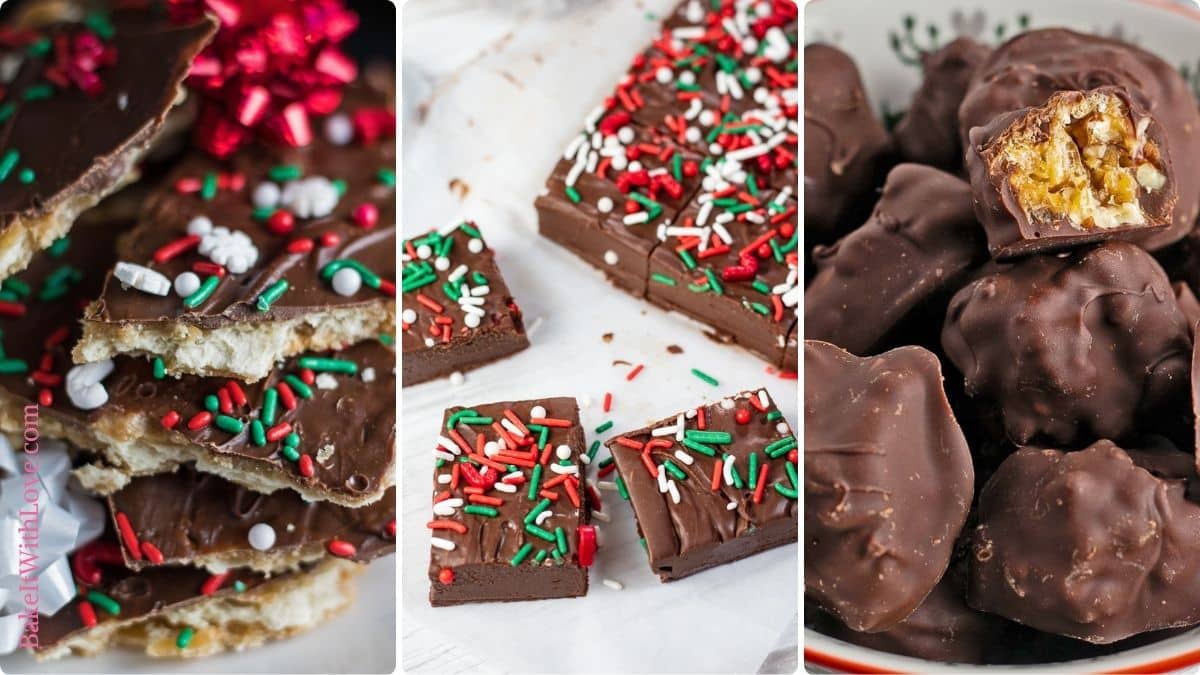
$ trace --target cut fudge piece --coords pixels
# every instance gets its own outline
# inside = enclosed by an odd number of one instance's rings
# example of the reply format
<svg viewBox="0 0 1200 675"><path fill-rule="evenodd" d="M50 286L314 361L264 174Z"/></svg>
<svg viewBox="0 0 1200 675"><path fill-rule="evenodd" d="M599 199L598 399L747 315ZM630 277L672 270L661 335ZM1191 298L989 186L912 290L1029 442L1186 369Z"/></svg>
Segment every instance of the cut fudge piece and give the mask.
<svg viewBox="0 0 1200 675"><path fill-rule="evenodd" d="M656 227L672 220L701 182L699 156L679 147L660 131L634 125L627 111L600 109L600 117L587 120L584 131L573 139L547 181L546 192L535 200L540 234L561 245L603 271L617 286L641 298L645 295L649 256L656 243Z"/></svg>
<svg viewBox="0 0 1200 675"><path fill-rule="evenodd" d="M521 314L500 273L493 253L473 222L463 222L407 240L403 243L402 302L402 384L407 386L483 366L528 347Z"/></svg>
<svg viewBox="0 0 1200 675"><path fill-rule="evenodd" d="M152 197L141 222L122 242L119 264L110 273L101 294L84 315L84 335L72 353L77 363L96 362L121 353L162 357L167 373L234 377L249 383L264 378L277 361L308 351L322 351L373 337L393 326L395 319L395 148L392 140L320 138L305 148L246 147L224 162L195 151L175 168L168 184ZM380 110L387 104L384 95L360 87L349 92L341 115Z"/></svg>
<svg viewBox="0 0 1200 675"><path fill-rule="evenodd" d="M143 650L152 657L198 658L229 650L240 650L307 631L347 608L354 600L354 579L365 567L333 558L295 571L272 576L241 568L217 575L195 567L160 566L133 573L119 564L120 554L112 540L99 539L73 555L73 568L96 575L79 589L80 594L56 614L40 618L38 660L50 660L69 655L93 655L118 645ZM115 563L96 567L95 562Z"/></svg>
<svg viewBox="0 0 1200 675"><path fill-rule="evenodd" d="M669 309L675 309L706 324L777 366L783 360L788 331L795 319L802 287L799 279L797 205L785 193L741 192L731 186L715 192L704 191L680 213L674 224L661 226L658 233L663 242L651 256L647 299Z"/></svg>
<svg viewBox="0 0 1200 675"><path fill-rule="evenodd" d="M37 250L45 249L67 233L78 215L138 176L137 165L164 124L169 110L184 97L182 83L194 58L216 32L216 22L204 17L188 25L172 25L163 16L142 10L96 11L84 23L57 22L34 29L9 30L0 48L0 85L8 94L0 106L0 202L0 280L25 268Z"/></svg>
<svg viewBox="0 0 1200 675"><path fill-rule="evenodd" d="M798 509L797 438L764 388L756 392L744 391L712 404L699 406L644 428L617 436L606 443L627 491L648 554L650 567L665 583L778 546L798 541Z"/></svg>
<svg viewBox="0 0 1200 675"><path fill-rule="evenodd" d="M593 559L596 543L582 480L583 458L586 454L576 401L566 397L447 408L434 451L437 461L432 485L434 518L427 524L432 533L429 573L431 605L444 606L472 602L525 600L584 596L588 588L588 569Z"/></svg>
<svg viewBox="0 0 1200 675"><path fill-rule="evenodd" d="M292 490L261 494L209 474L201 473L186 465L175 472L137 478L107 498L127 566L135 571L159 564L185 564L204 566L219 572L231 567L245 567L269 573L289 570L330 555L362 563L395 551L395 488L390 488L383 498L368 506L351 508L325 502L307 502Z"/></svg>

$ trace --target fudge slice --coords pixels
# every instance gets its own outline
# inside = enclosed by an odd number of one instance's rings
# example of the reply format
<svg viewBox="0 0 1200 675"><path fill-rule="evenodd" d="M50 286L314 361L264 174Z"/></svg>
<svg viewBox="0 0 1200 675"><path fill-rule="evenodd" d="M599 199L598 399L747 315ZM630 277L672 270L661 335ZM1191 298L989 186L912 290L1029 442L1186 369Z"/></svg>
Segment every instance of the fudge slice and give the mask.
<svg viewBox="0 0 1200 675"><path fill-rule="evenodd" d="M797 542L799 480L797 470L797 438L764 388L755 392L745 391L681 413L644 428L617 436L606 442L628 494L649 558L650 567L665 583L775 547Z"/></svg>
<svg viewBox="0 0 1200 675"><path fill-rule="evenodd" d="M539 232L600 269L619 287L639 297L645 296L649 255L657 242L656 228L671 221L701 183L700 156L677 146L665 133L633 124L628 111L599 109L585 122L585 131L574 137L548 179L545 193L536 199Z"/></svg>
<svg viewBox="0 0 1200 675"><path fill-rule="evenodd" d="M802 286L799 278L797 210L796 202L785 193L739 191L731 185L715 192L703 191L679 215L674 223L658 228L663 243L651 254L647 299L669 309L674 309L702 322L777 366L783 361L788 332L796 316Z"/></svg>
<svg viewBox="0 0 1200 675"><path fill-rule="evenodd" d="M432 484L433 516L427 526L432 532L429 569L430 601L434 607L473 602L526 600L584 596L588 588L588 570L596 549L595 529L591 526L582 477L585 449L576 400L566 397L447 408L435 445L436 465Z"/></svg>
<svg viewBox="0 0 1200 675"><path fill-rule="evenodd" d="M225 161L195 151L179 163L166 186L152 196L140 223L122 242L119 261L84 316L84 334L72 354L77 363L97 362L121 354L159 356L168 373L233 377L249 383L266 377L277 361L308 351L322 351L373 337L395 325L395 149L393 140L355 138L351 141L332 133L303 148L245 147ZM360 87L348 93L342 116L386 109L386 96Z"/></svg>
<svg viewBox="0 0 1200 675"><path fill-rule="evenodd" d="M95 9L83 23L60 21L32 29L6 30L0 42L0 85L7 94L0 104L0 232L0 280L25 268L37 251L48 247L67 233L78 215L139 175L136 166L162 128L169 110L184 99L182 84L192 62L216 31L216 23L205 16L188 25L173 25L156 13L134 9L111 12Z"/></svg>
<svg viewBox="0 0 1200 675"><path fill-rule="evenodd" d="M402 384L406 386L483 366L529 347L521 314L500 273L493 253L473 222L462 222L406 240L402 252L402 310L401 318L403 365Z"/></svg>
<svg viewBox="0 0 1200 675"><path fill-rule="evenodd" d="M368 506L350 508L326 502L309 502L287 489L263 495L186 465L174 472L136 478L107 499L127 567L136 571L159 564L205 566L217 572L233 567L244 567L268 573L296 569L300 564L315 562L329 555L363 563L395 551L395 488L390 488L383 498Z"/></svg>

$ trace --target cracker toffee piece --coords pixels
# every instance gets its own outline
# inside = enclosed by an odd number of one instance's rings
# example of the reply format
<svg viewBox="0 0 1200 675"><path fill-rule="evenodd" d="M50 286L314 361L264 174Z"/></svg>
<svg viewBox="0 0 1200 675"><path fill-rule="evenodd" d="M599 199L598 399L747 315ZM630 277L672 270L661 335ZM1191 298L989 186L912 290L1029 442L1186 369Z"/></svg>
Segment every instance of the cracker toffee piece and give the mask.
<svg viewBox="0 0 1200 675"><path fill-rule="evenodd" d="M889 630L910 616L932 591L949 565L955 542L965 522L972 498L974 473L969 448L943 390L940 363L934 354L920 347L902 347L874 357L858 358L828 343L805 340L805 594L853 630L872 632Z"/></svg>
<svg viewBox="0 0 1200 675"><path fill-rule="evenodd" d="M586 453L577 404L573 398L546 399L448 408L438 431L434 453L436 460L432 483L433 515L427 526L432 534L429 568L430 604L436 607L474 602L526 600L586 596L589 568L594 558L597 534L591 525L583 476Z"/></svg>
<svg viewBox="0 0 1200 675"><path fill-rule="evenodd" d="M980 493L979 524L974 533L968 602L972 606L1042 630L1095 643L1109 643L1141 632L1200 623L1200 559L1194 553L1194 543L1200 535L1200 507L1185 496L1196 476L1190 455L1171 448L1129 452L1104 439L1079 452L1024 447L1008 458Z"/></svg>
<svg viewBox="0 0 1200 675"><path fill-rule="evenodd" d="M354 579L365 567L333 558L294 571L271 576L245 569L233 569L219 575L188 566L158 566L137 573L122 567L116 544L102 538L87 545L73 556L74 569L88 572L89 584L80 586L81 593L55 615L40 617L38 660L49 660L71 655L91 656L113 647L130 647L159 658L200 658L228 650L237 651L307 631L349 607L354 599Z"/></svg>
<svg viewBox="0 0 1200 675"><path fill-rule="evenodd" d="M395 488L390 488L381 499L368 506L350 508L326 502L309 502L287 489L264 495L203 472L185 465L174 472L136 478L108 498L109 511L113 516L126 566L136 571L159 564L204 566L217 572L236 566L269 573L291 570L302 564L315 562L329 555L361 563L392 553L395 547ZM252 534L265 529L269 534L267 547Z"/></svg>
<svg viewBox="0 0 1200 675"><path fill-rule="evenodd" d="M1192 344L1189 328L1165 273L1152 256L1133 244L1115 241L1076 250L1064 256L1035 255L1003 266L963 287L952 299L943 324L942 347L964 378L966 391L980 406L999 413L1007 437L1018 446L1041 442L1074 449L1104 438L1121 438L1136 430L1138 420L1155 420L1176 404L1185 409Z"/></svg>
<svg viewBox="0 0 1200 675"><path fill-rule="evenodd" d="M37 250L45 249L69 232L78 215L138 176L136 165L151 146L173 106L184 99L182 84L192 61L216 31L216 24L208 17L190 25L171 25L163 16L142 10L95 11L82 23L58 22L32 29L10 31L0 42L0 85L7 95L0 103L0 255L0 280L25 268Z"/></svg>
<svg viewBox="0 0 1200 675"><path fill-rule="evenodd" d="M798 209L789 189L778 193L762 191L735 195L733 190L704 191L678 214L673 224L659 227L660 244L650 258L647 299L666 308L677 310L731 337L734 342L757 353L773 365L781 366L787 345L787 335L796 318L800 295Z"/></svg>
<svg viewBox="0 0 1200 675"><path fill-rule="evenodd" d="M308 351L322 351L373 337L393 326L395 318L395 213L394 142L319 137L305 148L245 147L227 161L219 161L195 151L172 171L170 183L152 197L141 222L121 244L119 265L111 272L100 295L84 315L84 335L72 353L77 363L100 361L118 354L161 356L168 373L234 377L249 383L266 377L277 361ZM361 88L348 92L342 115L383 107L384 97Z"/></svg>
<svg viewBox="0 0 1200 675"><path fill-rule="evenodd" d="M905 161L929 165L954 174L963 174L963 157L961 136L958 125L958 110L965 94L972 74L991 52L991 48L966 37L960 37L935 50L921 53L923 77L921 85L914 94L908 110L892 132L899 156Z"/></svg>
<svg viewBox="0 0 1200 675"><path fill-rule="evenodd" d="M1059 250L1103 239L1120 238L1170 226L1174 213L1177 186L1162 126L1139 107L1121 87L1103 87L1084 92L1076 91L1058 92L1043 105L1000 115L986 126L972 129L966 161L975 198L975 211L987 234L989 252L998 259Z"/></svg>
<svg viewBox="0 0 1200 675"><path fill-rule="evenodd" d="M401 325L403 385L407 386L484 366L529 347L520 311L501 275L493 250L488 247L474 222L462 222L404 241L402 255L402 304Z"/></svg>
<svg viewBox="0 0 1200 675"><path fill-rule="evenodd" d="M632 506L652 571L664 582L680 579L710 568L797 541L799 491L795 434L765 390L739 392L712 404L698 406L644 428L619 435L606 442Z"/></svg>
<svg viewBox="0 0 1200 675"><path fill-rule="evenodd" d="M936 328L950 295L964 282L967 272L986 257L983 234L974 216L970 187L966 182L934 168L913 164L900 164L890 172L872 216L863 225L829 247L818 246L813 253L817 273L805 291L805 337L830 342L858 355L871 354L906 324L920 323ZM926 325L916 327L919 333Z"/></svg>

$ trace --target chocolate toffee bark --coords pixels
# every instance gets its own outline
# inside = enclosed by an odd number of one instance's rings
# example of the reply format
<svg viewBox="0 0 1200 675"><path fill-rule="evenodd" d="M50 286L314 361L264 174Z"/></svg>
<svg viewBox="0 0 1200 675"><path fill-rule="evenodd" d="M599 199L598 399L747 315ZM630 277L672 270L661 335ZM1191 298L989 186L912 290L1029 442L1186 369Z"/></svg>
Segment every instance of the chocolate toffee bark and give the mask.
<svg viewBox="0 0 1200 675"><path fill-rule="evenodd" d="M191 565L207 567L218 572L237 566L269 573L295 569L301 564L315 562L329 555L361 563L392 553L395 547L395 488L390 488L381 499L368 506L349 508L326 502L308 502L289 489L263 495L213 475L201 473L185 465L174 472L136 478L107 499L127 567L136 571L156 565Z"/></svg>
<svg viewBox="0 0 1200 675"><path fill-rule="evenodd" d="M739 192L730 185L718 191L703 191L678 215L672 224L659 227L660 244L650 258L647 299L668 309L673 309L700 321L775 364L782 363L789 330L795 319L801 292L798 246L799 239L797 203L785 192Z"/></svg>
<svg viewBox="0 0 1200 675"><path fill-rule="evenodd" d="M430 604L437 607L474 602L527 600L584 596L588 586L588 569L595 557L596 531L589 523L589 510L582 481L586 452L576 401L570 397L448 408L438 431L434 454L437 459L432 482L433 516L427 525L432 533L429 568Z"/></svg>
<svg viewBox="0 0 1200 675"><path fill-rule="evenodd" d="M216 23L206 17L188 25L172 25L158 13L133 9L110 12L95 9L83 23L58 22L38 28L9 31L0 42L0 58L5 63L0 82L6 94L0 101L0 208L0 280L25 268L37 250L45 249L69 232L78 215L138 176L136 166L164 124L169 110L184 97L182 85L193 59L215 33Z"/></svg>
<svg viewBox="0 0 1200 675"><path fill-rule="evenodd" d="M540 234L561 245L600 270L617 286L641 298L646 294L649 257L657 241L657 227L672 221L698 187L702 178L699 156L677 145L666 133L633 124L627 111L599 109L600 115L589 117L582 132L571 141L547 181L545 193L535 200Z"/></svg>
<svg viewBox="0 0 1200 675"><path fill-rule="evenodd" d="M795 542L798 537L798 483L796 437L765 389L740 392L714 403L687 410L647 427L616 436L606 443L628 494L653 572L665 583L773 548Z"/></svg>
<svg viewBox="0 0 1200 675"><path fill-rule="evenodd" d="M1136 430L1139 420L1151 421L1177 403L1186 407L1186 383L1192 348L1189 326L1175 299L1167 277L1154 258L1139 247L1125 242L1109 242L1061 256L1033 256L997 268L961 289L950 302L942 333L942 348L965 378L965 391L983 407L998 412L1009 440L1019 445L1046 443L1079 448L1101 438L1120 438Z"/></svg>
<svg viewBox="0 0 1200 675"><path fill-rule="evenodd" d="M402 383L407 386L483 366L529 347L520 311L500 273L493 250L488 247L475 222L462 222L406 240L401 254L403 295L401 320L403 363Z"/></svg>
<svg viewBox="0 0 1200 675"><path fill-rule="evenodd" d="M224 162L195 151L173 170L169 184L151 198L141 223L121 245L121 260L84 316L84 335L72 354L79 363L100 361L118 354L161 356L168 373L234 377L249 383L266 377L275 362L303 352L326 350L373 337L391 328L395 318L395 150L393 141L319 137L309 147L284 149L248 146ZM360 89L347 97L343 115L384 107L383 96Z"/></svg>
<svg viewBox="0 0 1200 675"><path fill-rule="evenodd" d="M830 342L858 355L871 354L908 322L937 327L950 295L964 282L966 273L987 257L982 234L974 214L970 187L966 182L934 168L913 164L900 164L890 172L874 212L864 224L830 247L818 246L813 253L817 273L805 291L805 337Z"/></svg>
<svg viewBox="0 0 1200 675"><path fill-rule="evenodd" d="M974 473L969 448L942 388L941 368L937 356L920 347L902 347L871 358L859 358L827 343L805 340L805 594L853 630L875 632L891 629L915 612L945 573L971 503Z"/></svg>
<svg viewBox="0 0 1200 675"><path fill-rule="evenodd" d="M143 650L147 655L164 658L198 658L229 650L237 651L307 631L347 608L354 600L354 579L364 567L335 558L274 576L244 569L233 569L218 575L193 567L160 566L135 572L120 565L120 553L113 542L103 539L88 544L72 558L78 576L81 556L87 559L81 568L95 575L79 583L79 595L55 615L40 617L38 660L50 660L69 655L91 656L117 646Z"/></svg>
<svg viewBox="0 0 1200 675"><path fill-rule="evenodd" d="M960 37L938 49L921 54L923 76L922 83L914 95L907 112L894 128L893 135L899 156L905 161L925 164L955 174L963 174L962 135L959 130L958 111L974 71L991 54L991 48L966 37Z"/></svg>
<svg viewBox="0 0 1200 675"><path fill-rule="evenodd" d="M831 243L852 229L869 207L870 197L890 151L889 137L868 101L857 67L848 55L834 47L822 44L810 44L804 50L805 84L804 122L805 126L804 172L806 240L811 244Z"/></svg>
<svg viewBox="0 0 1200 675"><path fill-rule="evenodd" d="M1094 643L1109 643L1138 633L1200 623L1200 604L1195 590L1200 579L1200 561L1192 548L1200 533L1200 507L1185 496L1196 476L1190 456L1171 448L1128 452L1104 439L1077 453L1025 447L1008 458L982 491L973 554L968 602L976 608L1000 615L1038 629Z"/></svg>
<svg viewBox="0 0 1200 675"><path fill-rule="evenodd" d="M1165 130L1119 87L1102 87L1085 92L1075 91L1058 92L1042 105L1000 115L987 125L971 130L966 161L975 198L975 211L987 234L989 252L998 259L1060 250L1103 239L1136 238L1169 227L1175 214L1177 179L1168 155Z"/></svg>
<svg viewBox="0 0 1200 675"><path fill-rule="evenodd" d="M967 136L973 128L986 126L999 115L1044 104L1058 91L1087 90L1108 85L1124 87L1133 103L1161 125L1165 133L1165 151L1172 159L1179 197L1170 226L1141 234L1134 240L1150 251L1158 250L1178 240L1192 230L1200 208L1200 116L1191 89L1172 64L1140 48L1114 39L1055 28L1024 32L998 47L973 75L959 112L959 126L965 147L969 145Z"/></svg>

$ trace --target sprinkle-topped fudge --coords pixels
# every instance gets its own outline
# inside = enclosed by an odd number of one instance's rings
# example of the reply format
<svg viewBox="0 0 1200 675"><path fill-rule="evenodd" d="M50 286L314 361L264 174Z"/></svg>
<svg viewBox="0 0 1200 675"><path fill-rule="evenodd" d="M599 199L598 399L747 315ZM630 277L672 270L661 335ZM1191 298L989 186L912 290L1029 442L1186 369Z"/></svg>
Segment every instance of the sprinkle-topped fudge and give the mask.
<svg viewBox="0 0 1200 675"><path fill-rule="evenodd" d="M678 414L644 428L614 437L605 444L615 461L622 483L617 486L630 500L648 554L650 567L664 581L671 581L778 546L798 541L798 501L797 440L789 425L764 388L754 392L745 391Z"/></svg>
<svg viewBox="0 0 1200 675"><path fill-rule="evenodd" d="M588 573L596 548L595 529L591 526L582 469L587 460L577 403L572 397L551 399L496 403L446 409L435 447L436 464L432 486L433 516L427 525L432 534L429 570L431 605L442 606L472 602L525 600L584 596L588 588Z"/></svg>
<svg viewBox="0 0 1200 675"><path fill-rule="evenodd" d="M402 253L402 309L401 320L403 363L402 383L407 386L483 366L529 347L519 307L511 295L497 265L494 252L486 243L474 222L455 222L446 227L405 240Z"/></svg>

